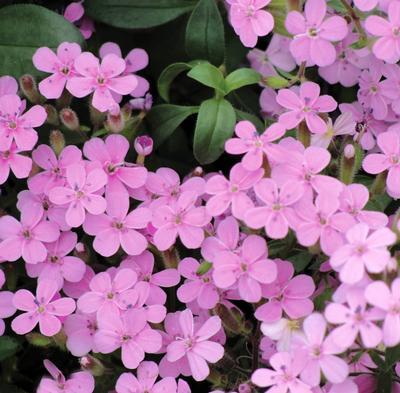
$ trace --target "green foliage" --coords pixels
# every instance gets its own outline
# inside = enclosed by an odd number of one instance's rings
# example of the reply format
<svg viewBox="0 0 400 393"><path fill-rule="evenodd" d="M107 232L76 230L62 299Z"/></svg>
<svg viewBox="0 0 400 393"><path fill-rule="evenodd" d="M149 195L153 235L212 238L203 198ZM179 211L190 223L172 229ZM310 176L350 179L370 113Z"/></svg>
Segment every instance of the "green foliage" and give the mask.
<svg viewBox="0 0 400 393"><path fill-rule="evenodd" d="M20 349L20 345L17 340L11 337L7 336L1 336L0 339L0 361L2 361L12 356Z"/></svg>

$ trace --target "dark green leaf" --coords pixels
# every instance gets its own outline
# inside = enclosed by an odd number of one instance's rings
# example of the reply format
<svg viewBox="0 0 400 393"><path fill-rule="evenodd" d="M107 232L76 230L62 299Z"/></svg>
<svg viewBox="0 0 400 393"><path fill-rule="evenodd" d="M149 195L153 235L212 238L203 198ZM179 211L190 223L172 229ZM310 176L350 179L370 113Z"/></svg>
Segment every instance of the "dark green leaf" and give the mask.
<svg viewBox="0 0 400 393"><path fill-rule="evenodd" d="M188 63L184 63L180 62L181 63L175 63L170 65L164 69L160 76L158 80L158 90L160 95L165 101L169 102L169 94L170 86L173 81L181 72L186 71L191 69L191 67Z"/></svg>
<svg viewBox="0 0 400 393"><path fill-rule="evenodd" d="M146 117L146 118L150 125L151 135L153 138L156 147L162 144L165 140L171 136L171 135L188 116L198 112L199 108L194 106L182 106L167 104L164 104L153 107L152 109Z"/></svg>
<svg viewBox="0 0 400 393"><path fill-rule="evenodd" d="M400 362L400 345L398 345L398 346L390 348L387 348L385 354L385 366L387 370L390 370L399 360Z"/></svg>
<svg viewBox="0 0 400 393"><path fill-rule="evenodd" d="M294 255L287 258L290 262L291 261L294 267L296 272L301 272L305 270L310 263L313 257L314 256L310 253L306 251L301 251L303 252L299 252Z"/></svg>
<svg viewBox="0 0 400 393"><path fill-rule="evenodd" d="M197 160L202 164L208 164L214 161L223 153L225 141L232 136L236 119L235 113L234 109L230 103L224 99L217 99L213 98L205 101L201 104L196 124L194 139L194 154Z"/></svg>
<svg viewBox="0 0 400 393"><path fill-rule="evenodd" d="M209 63L204 62L197 65L191 69L191 71L187 74L190 78L194 79L202 84L215 89L224 95L226 94L225 87L225 81L222 72L216 67Z"/></svg>
<svg viewBox="0 0 400 393"><path fill-rule="evenodd" d="M200 0L191 15L187 25L185 45L186 51L191 58L196 59L205 59L218 66L223 63L225 54L225 43L223 22L215 0Z"/></svg>
<svg viewBox="0 0 400 393"><path fill-rule="evenodd" d="M314 303L316 311L322 311L325 309L326 305L327 302L330 301L333 293L333 289L331 288L326 288L323 293L322 293L314 299Z"/></svg>
<svg viewBox="0 0 400 393"><path fill-rule="evenodd" d="M18 350L20 346L18 342L14 338L7 336L1 336L0 339L0 361L2 361L6 359L15 354Z"/></svg>
<svg viewBox="0 0 400 393"><path fill-rule="evenodd" d="M110 25L115 27L133 29L137 29L154 27L169 22L190 11L194 8L196 1L192 0L85 0L85 10L89 16L96 20Z"/></svg>
<svg viewBox="0 0 400 393"><path fill-rule="evenodd" d="M55 49L64 41L82 43L84 42L81 34L78 29L60 15L45 8L37 5L29 4L19 4L5 7L0 9L0 75L8 74L17 77L27 73L36 75L39 73L34 67L32 61L32 57L35 51L40 47L46 46Z"/></svg>
<svg viewBox="0 0 400 393"><path fill-rule="evenodd" d="M259 73L249 68L242 68L237 70L236 70L229 74L225 79L226 90L228 94L229 93L234 90L236 90L244 86L255 84L260 82L261 77Z"/></svg>

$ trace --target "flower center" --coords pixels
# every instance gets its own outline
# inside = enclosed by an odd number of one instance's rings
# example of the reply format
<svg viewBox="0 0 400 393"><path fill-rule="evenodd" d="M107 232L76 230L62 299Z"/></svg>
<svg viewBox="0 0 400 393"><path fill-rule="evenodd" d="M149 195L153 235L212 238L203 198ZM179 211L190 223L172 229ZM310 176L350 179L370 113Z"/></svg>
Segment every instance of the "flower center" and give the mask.
<svg viewBox="0 0 400 393"><path fill-rule="evenodd" d="M400 160L398 155L393 154L393 155L390 156L390 160L392 164L396 165L400 163L399 162Z"/></svg>
<svg viewBox="0 0 400 393"><path fill-rule="evenodd" d="M307 33L309 37L317 37L318 33L318 29L316 27L312 27L308 29Z"/></svg>
<svg viewBox="0 0 400 393"><path fill-rule="evenodd" d="M114 294L112 292L108 292L110 293L107 293L107 299L111 300L112 299L114 298Z"/></svg>
<svg viewBox="0 0 400 393"><path fill-rule="evenodd" d="M67 66L63 66L60 70L61 73L65 75L68 75L70 71L69 67Z"/></svg>
<svg viewBox="0 0 400 393"><path fill-rule="evenodd" d="M44 313L45 311L45 306L41 305L40 305L37 310L39 313Z"/></svg>
<svg viewBox="0 0 400 393"><path fill-rule="evenodd" d="M239 191L239 187L236 185L232 185L231 188L231 192L235 193Z"/></svg>
<svg viewBox="0 0 400 393"><path fill-rule="evenodd" d="M23 229L22 236L26 239L30 239L31 237L31 235L29 229L25 229L24 231Z"/></svg>
<svg viewBox="0 0 400 393"><path fill-rule="evenodd" d="M17 125L15 121L10 121L8 124L8 128L12 129L16 129L17 127Z"/></svg>
<svg viewBox="0 0 400 393"><path fill-rule="evenodd" d="M50 262L53 263L58 263L59 261L59 260L58 256L51 256L50 258Z"/></svg>
<svg viewBox="0 0 400 393"><path fill-rule="evenodd" d="M396 26L392 28L392 34L397 37L398 36L400 35L400 27L398 26Z"/></svg>

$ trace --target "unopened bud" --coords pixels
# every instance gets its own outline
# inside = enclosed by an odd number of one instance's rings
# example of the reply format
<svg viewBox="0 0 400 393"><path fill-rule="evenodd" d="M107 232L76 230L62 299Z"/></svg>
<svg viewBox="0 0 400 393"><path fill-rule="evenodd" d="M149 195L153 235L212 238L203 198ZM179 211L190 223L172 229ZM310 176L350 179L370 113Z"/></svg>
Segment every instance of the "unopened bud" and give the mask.
<svg viewBox="0 0 400 393"><path fill-rule="evenodd" d="M91 123L93 124L93 128L96 129L98 129L102 127L104 121L106 116L104 112L101 112L95 108L94 108L92 104L90 104L89 107Z"/></svg>
<svg viewBox="0 0 400 393"><path fill-rule="evenodd" d="M153 142L152 138L146 135L136 137L134 143L134 147L138 155L143 156L147 156L151 154L153 149Z"/></svg>
<svg viewBox="0 0 400 393"><path fill-rule="evenodd" d="M128 103L123 106L122 106L120 110L121 110L122 115L126 123L129 119L130 119L132 115L132 111L131 107L129 103Z"/></svg>
<svg viewBox="0 0 400 393"><path fill-rule="evenodd" d="M72 131L79 131L80 129L80 124L79 119L76 113L76 112L69 108L65 108L60 111L60 119L63 125L68 129Z"/></svg>
<svg viewBox="0 0 400 393"><path fill-rule="evenodd" d="M56 109L53 105L48 104L44 104L43 106L46 111L47 115L46 122L51 125L56 126L57 126L60 124L57 110Z"/></svg>
<svg viewBox="0 0 400 393"><path fill-rule="evenodd" d="M112 113L110 110L107 115L107 119L105 123L105 128L111 132L114 133L119 133L124 129L125 125L125 121L123 115L121 111L118 111L118 113Z"/></svg>
<svg viewBox="0 0 400 393"><path fill-rule="evenodd" d="M344 155L347 159L351 159L354 158L355 154L355 149L353 145L351 144L349 144L345 146L344 151Z"/></svg>
<svg viewBox="0 0 400 393"><path fill-rule="evenodd" d="M246 383L243 383L239 385L238 390L239 393L251 393L251 389L250 385Z"/></svg>
<svg viewBox="0 0 400 393"><path fill-rule="evenodd" d="M33 332L29 333L25 336L28 342L32 345L38 347L46 347L50 346L52 343L52 339L39 333Z"/></svg>
<svg viewBox="0 0 400 393"><path fill-rule="evenodd" d="M204 171L202 167L199 166L197 167L193 170L192 175L194 177L203 177L204 175Z"/></svg>
<svg viewBox="0 0 400 393"><path fill-rule="evenodd" d="M74 254L74 255L82 260L86 263L88 263L89 259L89 253L84 243L80 242L78 242L75 247Z"/></svg>
<svg viewBox="0 0 400 393"><path fill-rule="evenodd" d="M65 144L65 139L63 134L60 130L54 130L50 132L50 134L49 138L50 144L57 156L59 156L61 152L64 148L66 143Z"/></svg>
<svg viewBox="0 0 400 393"><path fill-rule="evenodd" d="M344 149L340 161L340 170L339 177L341 181L345 184L352 184L354 177L357 173L361 166L362 161L363 157L363 152L359 145L347 144Z"/></svg>
<svg viewBox="0 0 400 393"><path fill-rule="evenodd" d="M105 368L103 364L102 364L100 360L90 355L87 355L82 357L79 361L81 366L84 370L90 371L90 373L94 376L101 376L104 374Z"/></svg>
<svg viewBox="0 0 400 393"><path fill-rule="evenodd" d="M130 107L132 110L139 110L145 112L149 112L152 107L153 103L153 99L152 94L148 93L142 98L138 98L132 99L129 101Z"/></svg>
<svg viewBox="0 0 400 393"><path fill-rule="evenodd" d="M36 82L33 76L28 74L25 74L19 78L19 82L21 91L22 91L25 96L31 103L36 104L43 102L43 99L38 90Z"/></svg>

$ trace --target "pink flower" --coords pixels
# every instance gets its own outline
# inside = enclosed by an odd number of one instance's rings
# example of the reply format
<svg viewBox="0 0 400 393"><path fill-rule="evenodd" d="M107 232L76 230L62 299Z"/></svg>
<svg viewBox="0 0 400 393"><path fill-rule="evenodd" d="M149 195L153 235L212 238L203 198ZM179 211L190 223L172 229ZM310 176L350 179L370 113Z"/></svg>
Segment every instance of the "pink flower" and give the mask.
<svg viewBox="0 0 400 393"><path fill-rule="evenodd" d="M271 356L269 361L273 369L273 370L262 368L256 370L252 375L251 380L256 386L265 387L273 387L267 390L273 392L306 393L312 393L311 387L305 383L301 381L298 377L301 372L304 368L304 361L303 357L297 356L293 356L287 352L278 352Z"/></svg>
<svg viewBox="0 0 400 393"><path fill-rule="evenodd" d="M388 174L386 182L388 194L395 198L400 198L400 139L398 134L394 132L386 132L378 135L377 140L378 145L383 153L368 154L363 161L363 169L367 172L373 174L378 174L388 169Z"/></svg>
<svg viewBox="0 0 400 393"><path fill-rule="evenodd" d="M21 179L28 177L32 167L32 160L28 157L22 154L20 150L16 147L15 142L13 142L9 149L5 151L0 151L0 185L5 183L9 176L11 170L14 174L16 178Z"/></svg>
<svg viewBox="0 0 400 393"><path fill-rule="evenodd" d="M3 320L5 318L11 317L16 311L16 309L13 304L13 300L14 294L9 291L0 291L0 336L4 335L5 328L5 324ZM5 276L2 270L0 270L0 290L5 282Z"/></svg>
<svg viewBox="0 0 400 393"><path fill-rule="evenodd" d="M32 60L34 65L38 70L53 74L39 83L39 87L40 93L48 99L56 99L60 97L68 80L77 74L74 68L74 61L81 53L81 49L79 45L75 43L64 42L58 46L56 55L49 47L42 47L38 49L33 56Z"/></svg>
<svg viewBox="0 0 400 393"><path fill-rule="evenodd" d="M382 334L384 345L390 347L394 347L400 343L400 279L396 278L392 283L390 289L387 284L382 281L376 281L368 285L365 291L365 298L369 304L383 310L386 314L384 318Z"/></svg>
<svg viewBox="0 0 400 393"><path fill-rule="evenodd" d="M307 358L303 362L304 368L301 374L301 379L312 387L319 386L321 378L321 371L329 382L337 384L343 382L348 375L349 371L347 363L342 359L334 355L344 350L334 344L330 336L324 338L326 332L327 324L322 315L318 313L313 313L304 320L303 325L304 336L297 335L294 339L296 348L301 349Z"/></svg>
<svg viewBox="0 0 400 393"><path fill-rule="evenodd" d="M137 78L133 75L120 76L124 71L126 67L125 61L119 57L113 54L106 55L100 65L99 59L89 52L84 52L76 58L74 63L75 69L81 76L75 76L67 81L67 88L71 94L76 97L81 98L93 93L92 105L101 112L107 111L113 108L117 104L112 96L111 91L123 95L130 94L137 86Z"/></svg>
<svg viewBox="0 0 400 393"><path fill-rule="evenodd" d="M22 256L26 263L30 263L34 264L45 260L47 255L47 249L44 243L50 243L56 241L60 234L58 226L56 224L42 220L42 212L27 208L21 212L21 221L19 222L14 218L10 216L4 216L0 218L0 239L3 239L0 245L0 257L9 261L16 261Z"/></svg>
<svg viewBox="0 0 400 393"><path fill-rule="evenodd" d="M235 128L235 132L238 138L232 138L227 140L225 144L225 150L231 154L246 154L242 159L243 167L249 171L255 171L263 165L263 159L275 161L283 161L286 153L281 149L279 145L272 143L283 136L287 130L281 124L277 123L273 124L266 129L263 134L259 135L254 125L248 121L240 121Z"/></svg>
<svg viewBox="0 0 400 393"><path fill-rule="evenodd" d="M4 76L0 77L0 97L4 95L16 95L18 91L18 84L16 80L13 77L9 76Z"/></svg>
<svg viewBox="0 0 400 393"><path fill-rule="evenodd" d="M4 95L0 97L0 151L9 151L14 140L18 149L25 151L32 150L37 141L38 137L37 132L32 128L41 126L45 121L47 117L45 109L39 105L35 105L23 114L25 107L25 103L16 95Z"/></svg>
<svg viewBox="0 0 400 393"><path fill-rule="evenodd" d="M247 194L251 188L263 177L264 171L262 168L252 171L245 169L243 165L239 163L233 166L230 172L230 177L228 181L223 175L215 175L209 178L206 185L206 193L213 195L207 202L206 208L208 213L213 216L218 216L222 214L231 206L233 215L237 218L242 219L246 210L254 206L250 198Z"/></svg>
<svg viewBox="0 0 400 393"><path fill-rule="evenodd" d="M192 313L188 308L180 313L179 320L179 324L183 334L179 336L167 346L167 358L169 362L174 362L186 357L193 377L197 381L202 381L209 375L210 371L207 363L216 363L223 357L224 349L221 344L209 340L209 338L216 334L221 328L221 321L219 317L215 316L208 318L199 328L195 328Z"/></svg>
<svg viewBox="0 0 400 393"><path fill-rule="evenodd" d="M395 1L390 3L388 9L388 20L376 15L372 15L367 18L365 22L365 27L368 32L374 36L380 37L373 45L372 50L375 56L379 59L381 59L389 63L397 63L400 59L400 39L399 35L400 29L400 2Z"/></svg>
<svg viewBox="0 0 400 393"><path fill-rule="evenodd" d="M332 64L336 57L336 50L331 42L340 41L345 38L348 32L348 28L345 19L339 16L331 16L325 19L327 8L326 0L307 0L305 4L304 17L299 11L293 11L289 12L286 18L285 24L287 31L295 36L290 45L290 51L299 64L304 61L321 66L326 66Z"/></svg>
<svg viewBox="0 0 400 393"><path fill-rule="evenodd" d="M50 374L52 378L44 377L41 380L36 393L78 393L93 393L95 386L95 381L93 376L89 372L85 371L72 373L69 379L66 379L62 373L53 363L48 360L44 360L44 366Z"/></svg>
<svg viewBox="0 0 400 393"><path fill-rule="evenodd" d="M153 140L150 136L144 135L135 138L134 145L135 150L138 155L141 156L147 156L151 154L153 150Z"/></svg>
<svg viewBox="0 0 400 393"><path fill-rule="evenodd" d="M340 272L339 276L342 282L349 284L354 284L361 281L366 271L370 273L375 274L383 272L390 262L391 255L387 247L395 243L397 237L389 228L380 228L369 235L369 227L363 223L359 223L349 229L346 233L346 244L337 249L331 256L330 263L333 268Z"/></svg>
<svg viewBox="0 0 400 393"><path fill-rule="evenodd" d="M366 309L366 301L363 295L348 292L347 299L348 306L337 303L330 303L326 308L325 313L325 317L329 323L341 326L335 328L331 333L332 340L340 347L346 349L352 346L359 333L363 344L367 348L372 348L378 346L382 339L382 332L373 322L382 319L382 313L378 310L374 308L370 309Z"/></svg>
<svg viewBox="0 0 400 393"><path fill-rule="evenodd" d="M330 95L324 95L320 96L320 89L319 85L313 82L305 82L300 85L299 95L289 89L280 89L277 96L277 102L289 111L284 113L279 116L279 122L289 129L296 127L301 121L305 121L310 132L320 134L325 133L327 129L327 125L317 113L325 113L330 112L336 109L337 105L336 101Z"/></svg>
<svg viewBox="0 0 400 393"><path fill-rule="evenodd" d="M308 298L315 292L315 285L311 277L303 274L297 276L293 278L294 270L292 263L282 260L275 260L278 271L277 279L273 283L262 286L262 293L263 297L268 299L268 303L258 307L255 313L255 317L260 320L267 323L274 322L282 318L283 311L292 319L298 319L307 316L312 312L314 307L313 302Z"/></svg>
<svg viewBox="0 0 400 393"><path fill-rule="evenodd" d="M94 169L88 172L83 165L77 164L67 166L66 174L67 184L63 187L55 187L49 192L49 200L57 205L68 205L65 216L67 224L73 227L79 227L85 221L86 211L94 215L102 214L106 208L106 202L104 198L97 193L107 182L107 177L103 170L99 169Z"/></svg>
<svg viewBox="0 0 400 393"><path fill-rule="evenodd" d="M159 372L158 366L155 362L145 361L139 365L136 372L137 376L136 378L132 373L125 373L121 374L117 381L115 389L117 393L130 393L134 391L138 392L156 393L160 393L164 392L169 393L175 393L177 389L177 384L174 378L170 377L164 378L157 382L156 382Z"/></svg>
<svg viewBox="0 0 400 393"><path fill-rule="evenodd" d="M164 205L153 210L153 219L152 223L156 229L153 241L160 251L164 251L171 247L175 242L178 235L183 243L189 249L199 248L204 239L204 232L203 227L211 220L207 213L205 207L196 207L195 204L198 197L196 192L186 191L181 194L176 202L169 205Z"/></svg>
<svg viewBox="0 0 400 393"><path fill-rule="evenodd" d="M13 299L13 303L16 308L25 312L13 319L11 327L18 334L23 335L33 330L39 322L40 333L46 336L52 336L58 333L62 329L62 324L59 318L71 314L75 309L75 301L70 298L57 298L53 300L58 291L58 286L56 282L49 280L42 280L37 284L36 297L29 291L22 289L16 292Z"/></svg>
<svg viewBox="0 0 400 393"><path fill-rule="evenodd" d="M135 189L144 185L147 178L147 171L144 167L140 166L129 165L124 161L129 150L129 142L123 135L110 135L104 141L99 138L93 138L86 142L83 149L84 154L89 160L100 164L108 177L108 181L106 187L106 196L111 193L127 193L126 187Z"/></svg>
<svg viewBox="0 0 400 393"><path fill-rule="evenodd" d="M86 314L91 313L98 312L102 314L102 316L106 314L114 314L118 312L119 309L125 309L123 296L129 296L131 292L131 288L137 283L137 275L132 269L122 269L117 272L113 280L108 272L103 272L99 273L92 278L89 285L90 290L84 294L78 299L77 306L79 310Z"/></svg>
<svg viewBox="0 0 400 393"><path fill-rule="evenodd" d="M247 47L254 47L256 44L259 36L264 36L271 32L274 26L274 20L271 14L263 9L265 7L269 4L270 0L229 0L230 6L229 15L231 23L243 44Z"/></svg>
<svg viewBox="0 0 400 393"><path fill-rule="evenodd" d="M86 40L90 38L92 34L95 30L94 24L92 20L84 15L84 8L82 4L83 0L79 2L73 2L68 5L65 9L64 14L64 18L70 22L75 24L79 29L81 33Z"/></svg>
<svg viewBox="0 0 400 393"><path fill-rule="evenodd" d="M267 236L273 239L283 239L288 233L289 227L294 228L298 220L293 206L303 195L304 189L301 183L297 182L288 182L284 184L279 188L275 181L271 179L261 179L254 187L255 194L263 204L262 206L249 209L245 214L244 219L245 223L251 228L258 229L264 227Z"/></svg>
<svg viewBox="0 0 400 393"><path fill-rule="evenodd" d="M98 322L99 329L95 335L95 344L98 352L107 354L115 351L116 349L121 348L121 356L122 362L126 368L133 369L137 368L144 358L146 353L156 353L161 347L162 342L161 335L147 324L146 311L137 309L127 311L122 315L111 313L104 313Z"/></svg>
<svg viewBox="0 0 400 393"><path fill-rule="evenodd" d="M216 255L213 266L214 267L213 278L216 286L223 289L228 288L237 283L240 296L244 301L256 303L261 300L261 284L268 284L274 281L277 276L277 268L275 262L267 258L268 252L266 242L261 236L251 235L244 240L240 250L240 254L236 254L229 251L221 252Z"/></svg>

